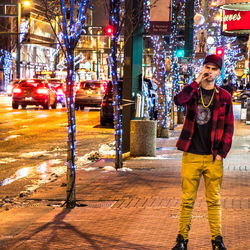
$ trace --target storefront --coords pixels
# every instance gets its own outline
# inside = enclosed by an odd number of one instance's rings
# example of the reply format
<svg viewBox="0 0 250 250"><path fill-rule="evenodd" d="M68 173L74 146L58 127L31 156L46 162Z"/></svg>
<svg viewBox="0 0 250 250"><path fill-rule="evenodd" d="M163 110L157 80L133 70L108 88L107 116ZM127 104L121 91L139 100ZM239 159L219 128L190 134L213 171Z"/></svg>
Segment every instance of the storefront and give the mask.
<svg viewBox="0 0 250 250"><path fill-rule="evenodd" d="M218 6L222 9L222 32L226 35L232 35L242 36L250 34L250 1L238 0L220 0L218 1L217 2ZM250 39L248 38L247 44L248 54L247 59L246 57L243 65L242 62L238 63L238 69L237 74L239 78L240 75L244 76L244 80L245 82L250 81L249 77L249 73L247 77L244 73L245 71L249 72L250 63ZM246 38L247 40L247 36L245 36Z"/></svg>

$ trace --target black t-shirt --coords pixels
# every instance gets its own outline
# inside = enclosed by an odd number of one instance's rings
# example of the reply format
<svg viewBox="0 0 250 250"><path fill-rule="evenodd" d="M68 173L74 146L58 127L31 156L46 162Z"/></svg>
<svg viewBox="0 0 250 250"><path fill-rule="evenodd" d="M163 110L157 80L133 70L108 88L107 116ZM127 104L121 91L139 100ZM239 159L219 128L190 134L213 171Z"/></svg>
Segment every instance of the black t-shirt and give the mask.
<svg viewBox="0 0 250 250"><path fill-rule="evenodd" d="M211 104L207 107L204 107L201 100L201 95L199 95L198 104L198 112L195 123L194 129L194 133L188 152L196 154L205 155L211 154L211 137L212 119L212 115L214 103L214 98L213 94L214 90L215 89L209 90L208 90L201 88L202 94L203 99L205 106L207 106L213 95L213 100L212 100Z"/></svg>

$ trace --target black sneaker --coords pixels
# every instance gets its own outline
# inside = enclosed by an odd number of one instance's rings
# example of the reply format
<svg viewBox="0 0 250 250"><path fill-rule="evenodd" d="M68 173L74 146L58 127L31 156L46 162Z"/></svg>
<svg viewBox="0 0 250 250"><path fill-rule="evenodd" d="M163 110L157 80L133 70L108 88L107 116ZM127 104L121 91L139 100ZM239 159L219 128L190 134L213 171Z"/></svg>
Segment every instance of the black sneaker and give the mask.
<svg viewBox="0 0 250 250"><path fill-rule="evenodd" d="M222 236L217 236L214 241L213 239L212 242L213 250L226 250L226 248L223 242Z"/></svg>
<svg viewBox="0 0 250 250"><path fill-rule="evenodd" d="M184 240L183 236L179 234L177 237L176 242L177 244L171 249L174 250L187 250L187 246L188 240Z"/></svg>

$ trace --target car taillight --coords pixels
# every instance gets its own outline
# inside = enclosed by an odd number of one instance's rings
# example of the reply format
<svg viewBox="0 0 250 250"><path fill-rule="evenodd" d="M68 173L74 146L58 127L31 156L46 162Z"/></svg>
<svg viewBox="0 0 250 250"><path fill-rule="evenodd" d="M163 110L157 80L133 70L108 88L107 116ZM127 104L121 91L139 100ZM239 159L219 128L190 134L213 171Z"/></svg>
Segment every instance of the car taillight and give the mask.
<svg viewBox="0 0 250 250"><path fill-rule="evenodd" d="M44 88L38 88L37 91L38 94L48 94L48 89Z"/></svg>
<svg viewBox="0 0 250 250"><path fill-rule="evenodd" d="M16 94L20 94L22 91L22 89L20 88L14 88L12 91L12 93Z"/></svg>

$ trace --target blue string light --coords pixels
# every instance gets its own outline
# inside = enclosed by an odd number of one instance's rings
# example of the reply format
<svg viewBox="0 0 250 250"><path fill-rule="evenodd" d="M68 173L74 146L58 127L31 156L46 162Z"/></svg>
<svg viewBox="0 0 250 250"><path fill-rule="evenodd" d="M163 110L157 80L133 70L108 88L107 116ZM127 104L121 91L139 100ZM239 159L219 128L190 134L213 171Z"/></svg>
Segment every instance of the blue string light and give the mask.
<svg viewBox="0 0 250 250"><path fill-rule="evenodd" d="M7 89L8 84L9 86L10 80L10 76L12 68L12 56L10 52L6 50L2 49L0 51L0 64L2 60L3 65L4 77L4 89Z"/></svg>

